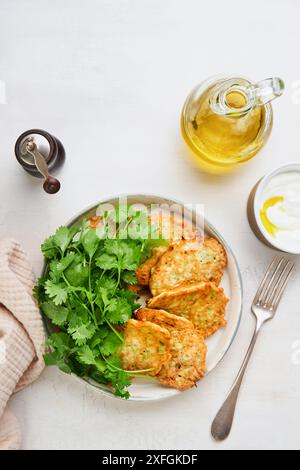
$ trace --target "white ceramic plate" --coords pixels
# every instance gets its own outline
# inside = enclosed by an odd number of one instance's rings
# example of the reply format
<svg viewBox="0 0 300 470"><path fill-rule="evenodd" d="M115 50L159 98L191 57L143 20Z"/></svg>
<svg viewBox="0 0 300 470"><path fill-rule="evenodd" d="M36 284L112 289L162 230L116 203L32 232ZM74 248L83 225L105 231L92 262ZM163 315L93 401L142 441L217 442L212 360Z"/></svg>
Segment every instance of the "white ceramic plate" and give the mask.
<svg viewBox="0 0 300 470"><path fill-rule="evenodd" d="M205 219L203 219L205 235L214 237L223 245L227 253L228 259L228 264L223 277L221 285L224 289L226 294L230 299L226 311L227 324L226 328L220 330L211 337L206 340L208 348L207 359L207 374L213 371L221 361L229 349L237 333L240 322L242 310L242 284L240 272L237 262L230 247L214 227ZM180 393L184 393L171 388L164 387L154 380L140 379L135 379L129 389L131 401L152 401L164 399L171 397ZM162 197L149 195L129 195L127 199L128 204L158 204L179 205L183 208L183 204L177 201L166 199ZM66 225L71 226L77 224L81 219L95 215L97 207L101 204L106 203L117 205L120 197L116 197L108 200L102 201L78 214ZM113 392L110 387L96 383L92 380L75 377L79 380L87 383L94 389L108 396L115 398ZM197 219L197 215L195 211L189 210L187 214L192 223L195 224ZM47 332L51 333L51 327L50 323L46 321ZM43 273L47 268L45 264Z"/></svg>

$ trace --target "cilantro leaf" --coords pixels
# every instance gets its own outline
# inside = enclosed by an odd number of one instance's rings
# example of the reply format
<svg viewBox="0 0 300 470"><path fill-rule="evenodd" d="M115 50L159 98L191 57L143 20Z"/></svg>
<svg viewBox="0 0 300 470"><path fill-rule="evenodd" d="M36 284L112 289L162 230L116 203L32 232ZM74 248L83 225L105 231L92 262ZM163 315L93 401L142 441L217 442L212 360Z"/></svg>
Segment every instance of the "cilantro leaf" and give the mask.
<svg viewBox="0 0 300 470"><path fill-rule="evenodd" d="M132 310L131 306L127 301L125 298L113 298L106 309L106 317L110 323L117 324L122 324L126 322L130 319L132 314Z"/></svg>
<svg viewBox="0 0 300 470"><path fill-rule="evenodd" d="M75 341L78 346L80 346L86 343L94 334L96 330L95 325L90 322L86 322L88 323L81 323L77 325L69 326L68 331L67 329L68 332L72 337Z"/></svg>
<svg viewBox="0 0 300 470"><path fill-rule="evenodd" d="M114 255L118 258L122 256L123 252L122 248L123 242L124 244L123 240L115 239L109 239L104 241L104 251L109 254Z"/></svg>
<svg viewBox="0 0 300 470"><path fill-rule="evenodd" d="M76 326L81 323L85 323L89 321L89 315L88 311L83 303L81 303L80 299L75 297L70 297L67 304L69 309L69 316L68 318L69 326Z"/></svg>
<svg viewBox="0 0 300 470"><path fill-rule="evenodd" d="M109 295L107 290L105 288L101 287L99 287L99 292L95 300L96 303L100 308L105 310L106 306L108 305L110 301L108 295Z"/></svg>
<svg viewBox="0 0 300 470"><path fill-rule="evenodd" d="M104 356L108 356L115 353L117 350L122 344L122 343L118 337L117 337L111 330L103 340L100 346L100 350L101 352Z"/></svg>
<svg viewBox="0 0 300 470"><path fill-rule="evenodd" d="M115 381L113 379L112 382L113 386L114 384L115 390L115 396L128 400L130 397L130 393L126 390L124 390L124 387L126 387L131 384L130 380L129 383L129 384L122 378L121 379L119 378L124 376L127 378L127 375L124 373L119 372ZM125 386L124 384L125 381ZM121 386L120 384L121 382Z"/></svg>
<svg viewBox="0 0 300 470"><path fill-rule="evenodd" d="M108 275L104 275L99 279L97 280L96 285L96 289L102 288L106 290L108 296L109 296L115 292L117 285L117 281L115 278L107 276Z"/></svg>
<svg viewBox="0 0 300 470"><path fill-rule="evenodd" d="M104 253L97 257L96 263L97 264L95 265L104 270L110 270L118 267L119 266L117 258L115 255L106 253Z"/></svg>
<svg viewBox="0 0 300 470"><path fill-rule="evenodd" d="M67 280L71 285L75 287L80 286L84 286L88 278L88 266L86 261L84 257L79 255L80 254L76 254L71 265L68 266L64 273Z"/></svg>
<svg viewBox="0 0 300 470"><path fill-rule="evenodd" d="M68 355L72 350L74 343L71 338L67 334L63 333L54 333L48 338L47 342L47 346L51 348L52 351L44 355L44 359L45 365L50 366L55 365L59 367L63 372L67 373L71 373L72 370L68 364Z"/></svg>
<svg viewBox="0 0 300 470"><path fill-rule="evenodd" d="M41 246L42 252L47 259L52 259L56 257L59 253L63 255L67 248L70 243L79 229L78 227L66 228L68 227L60 227L56 230L55 234L47 238Z"/></svg>
<svg viewBox="0 0 300 470"><path fill-rule="evenodd" d="M59 227L56 231L53 238L54 245L61 250L61 252L63 255L68 246L71 240L70 237L71 235L69 229L66 227Z"/></svg>
<svg viewBox="0 0 300 470"><path fill-rule="evenodd" d="M46 366L53 366L55 365L59 367L59 369L66 373L67 373L71 374L72 370L68 364L66 359L62 358L59 353L58 351L53 351L55 352L45 354L44 357L44 362Z"/></svg>
<svg viewBox="0 0 300 470"><path fill-rule="evenodd" d="M109 357L107 361L108 367L107 365L108 370L106 373L115 389L115 395L124 398L129 399L129 393L124 389L131 384L130 378L128 373L122 370L122 364L119 358L115 355Z"/></svg>
<svg viewBox="0 0 300 470"><path fill-rule="evenodd" d="M85 252L87 253L90 258L92 258L96 251L98 247L100 240L96 232L96 230L92 229L86 229L82 234L80 240Z"/></svg>
<svg viewBox="0 0 300 470"><path fill-rule="evenodd" d="M51 301L48 301L41 304L41 308L44 314L51 320L54 325L60 326L64 325L67 320L69 312L67 308L62 306L59 306L55 305L55 303Z"/></svg>
<svg viewBox="0 0 300 470"><path fill-rule="evenodd" d="M122 398L129 399L130 395L128 391L124 389L132 384L131 383L129 376L126 372L122 371L118 371L116 374L111 377L111 381L113 385L115 388L115 395L120 397Z"/></svg>
<svg viewBox="0 0 300 470"><path fill-rule="evenodd" d="M55 257L58 251L58 250L54 242L54 236L52 235L45 240L41 246L41 250L43 254L46 258L51 259Z"/></svg>
<svg viewBox="0 0 300 470"><path fill-rule="evenodd" d="M103 368L103 372L100 368L100 370L91 370L90 375L91 378L96 382L102 384L109 384L110 382L109 378L105 376L105 372L106 366L104 361L101 361L104 365ZM100 362L100 360L97 360L97 363Z"/></svg>
<svg viewBox="0 0 300 470"><path fill-rule="evenodd" d="M140 248L138 244L134 243L130 244L126 243L123 246L123 253L121 266L122 270L135 270L138 266L140 262Z"/></svg>
<svg viewBox="0 0 300 470"><path fill-rule="evenodd" d="M45 283L47 278L46 277L42 277L40 278L39 278L36 284L33 289L33 296L37 301L40 304L44 301L46 297L45 294Z"/></svg>
<svg viewBox="0 0 300 470"><path fill-rule="evenodd" d="M56 271L59 273L63 273L74 261L76 257L76 256L75 252L69 252L58 262L56 264ZM53 263L54 262L50 263L53 264Z"/></svg>
<svg viewBox="0 0 300 470"><path fill-rule="evenodd" d="M70 252L64 257L59 261L55 260L55 259L51 261L50 266L50 272L49 274L51 278L54 282L59 282L64 272L73 262L76 256L75 252Z"/></svg>
<svg viewBox="0 0 300 470"><path fill-rule="evenodd" d="M66 302L68 295L68 291L66 285L62 283L56 284L52 281L49 278L45 283L45 291L48 295L53 301L55 305L60 305L65 302Z"/></svg>
<svg viewBox="0 0 300 470"><path fill-rule="evenodd" d="M138 295L135 293L126 289L119 289L117 293L117 296L120 297L125 298L129 305L130 305L132 312L141 306L139 303L136 303L136 299L138 298Z"/></svg>
<svg viewBox="0 0 300 470"><path fill-rule="evenodd" d="M76 356L79 361L80 362L84 364L91 365L95 365L96 363L94 354L91 348L86 344L77 349L77 351Z"/></svg>
<svg viewBox="0 0 300 470"><path fill-rule="evenodd" d="M116 267L121 270L135 270L138 266L140 262L140 249L138 244L130 240L108 239L110 240L105 240L104 245L105 254L111 256L111 261L116 259L117 263L114 261L115 265L112 267Z"/></svg>
<svg viewBox="0 0 300 470"><path fill-rule="evenodd" d="M51 347L60 352L60 354L63 354L67 352L74 347L74 343L70 337L70 336L65 333L61 332L59 333L53 333L47 340L47 346Z"/></svg>
<svg viewBox="0 0 300 470"><path fill-rule="evenodd" d="M89 343L91 348L93 349L100 345L107 336L110 331L111 330L107 327L103 326L102 328L98 330L90 341Z"/></svg>
<svg viewBox="0 0 300 470"><path fill-rule="evenodd" d="M123 281L128 284L132 285L136 285L138 283L135 272L133 271L127 271L125 270L122 276Z"/></svg>

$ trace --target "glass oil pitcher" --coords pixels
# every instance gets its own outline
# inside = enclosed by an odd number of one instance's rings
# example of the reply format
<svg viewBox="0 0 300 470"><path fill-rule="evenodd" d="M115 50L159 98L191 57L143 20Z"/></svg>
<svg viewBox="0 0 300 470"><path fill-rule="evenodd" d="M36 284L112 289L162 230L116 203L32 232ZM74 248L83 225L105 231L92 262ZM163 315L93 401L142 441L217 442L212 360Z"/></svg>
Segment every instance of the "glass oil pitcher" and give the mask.
<svg viewBox="0 0 300 470"><path fill-rule="evenodd" d="M183 136L190 149L195 163L201 168L212 173L224 173L237 167L242 163L254 157L267 141L272 129L273 113L271 103L273 99L282 95L284 88L284 82L279 78L271 78L255 83L243 78L212 78L198 85L188 97L182 111L181 124Z"/></svg>

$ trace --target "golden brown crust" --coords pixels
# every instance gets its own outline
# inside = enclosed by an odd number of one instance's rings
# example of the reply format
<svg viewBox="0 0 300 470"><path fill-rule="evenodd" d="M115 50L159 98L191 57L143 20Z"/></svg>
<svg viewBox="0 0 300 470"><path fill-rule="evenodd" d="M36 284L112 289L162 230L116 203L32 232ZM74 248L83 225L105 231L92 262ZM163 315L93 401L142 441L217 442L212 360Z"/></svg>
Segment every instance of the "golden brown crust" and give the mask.
<svg viewBox="0 0 300 470"><path fill-rule="evenodd" d="M163 246L159 247L157 247L153 249L152 254L152 256L142 263L136 270L136 277L139 284L143 286L148 286L152 269L156 264L160 257L168 248L169 247Z"/></svg>
<svg viewBox="0 0 300 470"><path fill-rule="evenodd" d="M196 238L192 240L183 240L169 247L167 251L161 255L158 261L152 271L149 284L152 295L155 296L163 292L183 284L192 283L200 281L211 281L219 284L221 280L227 261L226 253L222 245L216 240L212 238L207 238L202 242Z"/></svg>
<svg viewBox="0 0 300 470"><path fill-rule="evenodd" d="M204 377L206 369L206 356L207 348L204 342L203 336L197 331L189 320L169 313L163 310L158 310L142 308L135 313L138 319L144 321L151 321L165 328L170 332L171 338L171 357L167 363L163 366L157 377L158 381L164 385L180 390L184 390L193 387L197 381Z"/></svg>
<svg viewBox="0 0 300 470"><path fill-rule="evenodd" d="M144 286L143 286L139 284L128 284L126 289L138 295L143 293L144 291Z"/></svg>
<svg viewBox="0 0 300 470"><path fill-rule="evenodd" d="M175 329L179 330L186 329L194 329L193 323L187 319L183 317L179 317L178 315L174 315L164 310L158 309L143 308L139 308L135 313L135 317L139 320L143 321L147 321L155 323L168 329Z"/></svg>
<svg viewBox="0 0 300 470"><path fill-rule="evenodd" d="M198 380L202 379L205 375L206 369L206 359L207 347L204 342L202 335L196 330L184 329L186 330L178 330L174 329L171 333L171 358L162 368L157 377L158 381L162 384L179 390L185 390L194 386Z"/></svg>
<svg viewBox="0 0 300 470"><path fill-rule="evenodd" d="M183 239L188 240L197 237L198 240L202 240L203 236L198 233L191 223L183 220L179 215L161 211L154 211L150 216L150 223L153 227L157 227L159 237L160 236L170 244L176 243ZM152 269L154 268L162 254L168 250L168 247L164 246L160 246L153 249L152 256L149 258L138 267L136 271L136 276L139 284L145 286L149 285L150 278Z"/></svg>
<svg viewBox="0 0 300 470"><path fill-rule="evenodd" d="M191 321L197 329L206 338L214 333L219 329L226 326L225 312L228 299L225 295L223 289L218 287L213 282L201 282L185 286L178 287L162 293L155 297L148 300L148 307L163 309L175 315L183 316Z"/></svg>
<svg viewBox="0 0 300 470"><path fill-rule="evenodd" d="M125 370L130 371L148 371L142 373L154 376L158 374L164 364L167 363L171 356L170 353L170 334L168 330L150 322L142 322L131 319L127 322L124 334L124 342L120 351L119 352L119 356Z"/></svg>

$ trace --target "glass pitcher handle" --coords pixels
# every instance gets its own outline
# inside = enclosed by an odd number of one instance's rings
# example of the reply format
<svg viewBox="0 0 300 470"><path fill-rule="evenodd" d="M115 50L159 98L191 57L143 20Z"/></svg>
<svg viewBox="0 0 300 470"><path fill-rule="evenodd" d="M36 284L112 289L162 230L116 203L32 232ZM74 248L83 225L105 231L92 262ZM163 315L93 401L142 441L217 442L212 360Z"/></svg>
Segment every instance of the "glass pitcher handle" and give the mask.
<svg viewBox="0 0 300 470"><path fill-rule="evenodd" d="M251 94L253 100L257 106L262 106L268 103L276 98L281 96L284 90L285 86L283 80L277 77L273 77L275 78L271 78L263 80L254 85L249 87L250 97L251 99Z"/></svg>
<svg viewBox="0 0 300 470"><path fill-rule="evenodd" d="M210 107L214 113L226 116L243 116L256 106L263 106L278 97L282 95L285 87L282 79L277 77L272 78L266 79L254 84L248 82L244 79L227 79L218 87L213 95L210 99ZM239 106L233 106L228 98L234 94L242 96L243 98Z"/></svg>

